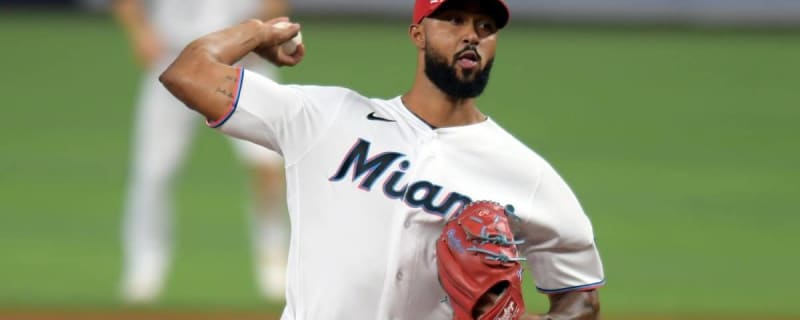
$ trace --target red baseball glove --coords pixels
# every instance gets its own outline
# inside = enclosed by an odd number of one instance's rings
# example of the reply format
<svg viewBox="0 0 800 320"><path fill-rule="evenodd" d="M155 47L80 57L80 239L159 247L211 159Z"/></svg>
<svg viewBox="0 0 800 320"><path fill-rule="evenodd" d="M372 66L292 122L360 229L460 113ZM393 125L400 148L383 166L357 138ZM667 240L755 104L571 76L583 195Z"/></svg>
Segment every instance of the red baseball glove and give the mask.
<svg viewBox="0 0 800 320"><path fill-rule="evenodd" d="M437 261L439 281L447 294L454 313L454 320L478 319L483 320L518 320L524 313L524 303L521 291L522 267L520 263L525 258L519 258L516 245L522 243L514 240L509 224L509 217L513 217L512 207L506 208L495 202L479 201L470 204L448 221L437 244ZM488 294L498 295L496 303L487 311L482 314L476 309L481 306L478 302Z"/></svg>

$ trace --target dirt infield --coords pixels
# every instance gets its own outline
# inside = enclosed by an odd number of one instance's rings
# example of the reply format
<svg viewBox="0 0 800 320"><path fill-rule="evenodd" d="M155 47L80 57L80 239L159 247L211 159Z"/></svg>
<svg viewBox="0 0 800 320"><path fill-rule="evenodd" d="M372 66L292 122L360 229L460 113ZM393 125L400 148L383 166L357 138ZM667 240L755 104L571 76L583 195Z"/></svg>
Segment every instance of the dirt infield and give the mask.
<svg viewBox="0 0 800 320"><path fill-rule="evenodd" d="M0 320L277 320L279 317L275 315L265 314L249 314L217 312L196 313L182 312L176 312L172 313L164 312L116 312L100 313L78 312L52 313L24 312L12 312L10 313L0 313ZM604 315L603 320L718 320L738 320L753 319L753 317L719 316L644 316L627 315L625 316ZM796 320L798 317L763 317L759 316L758 319L765 320Z"/></svg>

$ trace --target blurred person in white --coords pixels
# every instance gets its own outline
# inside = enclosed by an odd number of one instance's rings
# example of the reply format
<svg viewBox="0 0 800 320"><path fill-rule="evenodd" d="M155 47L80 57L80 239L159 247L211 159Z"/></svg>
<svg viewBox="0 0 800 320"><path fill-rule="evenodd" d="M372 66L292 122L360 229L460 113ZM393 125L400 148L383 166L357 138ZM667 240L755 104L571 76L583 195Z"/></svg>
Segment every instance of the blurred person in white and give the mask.
<svg viewBox="0 0 800 320"><path fill-rule="evenodd" d="M124 266L122 284L123 299L130 303L151 303L159 296L169 270L172 251L172 210L173 186L176 173L183 163L198 124L199 116L186 108L157 81L157 77L190 41L204 34L250 18L266 19L287 14L288 0L115 0L113 7L115 15L127 34L134 54L145 71L137 101L133 140L132 159L127 197L124 210L123 229ZM285 188L282 159L277 153L247 141L231 140L234 148L253 174L253 202L250 206L252 222L252 236L256 275L261 292L268 300L281 301L285 293L285 271L288 237L285 208ZM256 59L244 59L242 64L276 80L276 69L270 64Z"/></svg>

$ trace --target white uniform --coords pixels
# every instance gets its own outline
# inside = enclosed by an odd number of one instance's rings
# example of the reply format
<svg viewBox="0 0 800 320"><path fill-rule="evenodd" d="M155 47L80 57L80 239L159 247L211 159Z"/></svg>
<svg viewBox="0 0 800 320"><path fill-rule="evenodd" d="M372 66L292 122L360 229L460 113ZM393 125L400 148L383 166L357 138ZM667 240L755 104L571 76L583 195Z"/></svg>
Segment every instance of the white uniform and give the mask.
<svg viewBox="0 0 800 320"><path fill-rule="evenodd" d="M399 97L389 100L369 99L345 88L309 86L282 86L249 71L244 71L238 96L229 116L210 125L229 135L247 139L280 152L286 161L288 202L291 220L291 231L288 298L282 319L452 319L452 310L443 299L445 295L437 280L435 242L444 224L444 219L470 200L491 200L514 206L523 222L518 225L518 237L527 241L519 250L527 257L539 291L550 293L597 287L604 283L604 277L590 222L570 189L548 163L491 120L466 126L432 129L408 110Z"/></svg>
<svg viewBox="0 0 800 320"><path fill-rule="evenodd" d="M151 300L160 290L170 260L172 243L171 239L172 181L184 159L201 117L187 108L161 85L157 78L189 42L203 35L254 17L265 0L160 0L146 2L149 20L166 51L158 62L144 76L138 101L133 140L133 157L129 190L126 202L124 226L125 269L124 292L127 299L135 302ZM285 224L282 219L285 215L282 203L275 203L267 210L280 211L276 214L253 214L255 248L257 252L282 257L258 262L269 264L275 262L282 270L285 251ZM282 160L279 155L265 148L243 140L231 139L235 150L248 165L281 166ZM275 67L256 57L257 64L247 64L268 77L275 77ZM281 296L282 286L275 284L275 289L261 288L271 296ZM263 281L283 282L282 275L271 281L272 275L258 275L266 279L259 282L263 287ZM240 206L232 206L230 210L236 210Z"/></svg>

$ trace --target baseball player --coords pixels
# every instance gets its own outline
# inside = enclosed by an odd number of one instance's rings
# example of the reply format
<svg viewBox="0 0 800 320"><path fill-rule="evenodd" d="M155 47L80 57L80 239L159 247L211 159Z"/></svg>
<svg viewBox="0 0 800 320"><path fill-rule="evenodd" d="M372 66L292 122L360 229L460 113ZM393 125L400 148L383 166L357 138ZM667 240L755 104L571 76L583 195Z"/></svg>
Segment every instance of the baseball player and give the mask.
<svg viewBox="0 0 800 320"><path fill-rule="evenodd" d="M158 83L157 77L191 40L214 30L258 16L265 17L286 14L286 0L207 0L177 1L116 0L114 5L115 13L128 35L137 58L146 71L138 100L133 147L133 157L130 182L124 213L124 243L123 298L130 302L139 303L152 301L160 293L169 265L172 245L170 220L173 179L183 161L197 126L197 115L188 110ZM252 207L253 243L258 281L262 294L271 299L282 300L285 292L285 270L288 236L285 214L285 202L282 161L279 155L265 148L246 141L231 139L236 151L253 172L255 195ZM276 75L273 65L248 63L249 67L273 79ZM231 203L230 209L238 207Z"/></svg>
<svg viewBox="0 0 800 320"><path fill-rule="evenodd" d="M249 140L283 154L286 163L287 195L291 227L287 297L282 319L453 319L455 297L440 285L436 246L446 221L479 199L489 199L514 216L515 237L526 242L516 246L521 258L526 258L539 290L549 296L552 305L546 315L497 316L490 319L597 319L599 310L598 288L604 284L604 274L590 222L570 188L547 162L477 109L476 100L486 86L494 59L498 34L509 21L509 12L503 0L417 0L408 34L417 53L418 65L412 86L405 94L388 100L368 98L346 88L303 85L282 85L232 64L252 51L278 65L291 66L301 62L306 51L302 45L290 56L279 47L300 31L298 23L284 29L273 26L286 17L264 22L252 20L194 40L159 78L165 86L189 107L206 116L209 125L226 134ZM481 319L505 292L490 290L475 307L473 316ZM480 237L500 243L501 238L481 233ZM517 243L506 238L502 243Z"/></svg>

